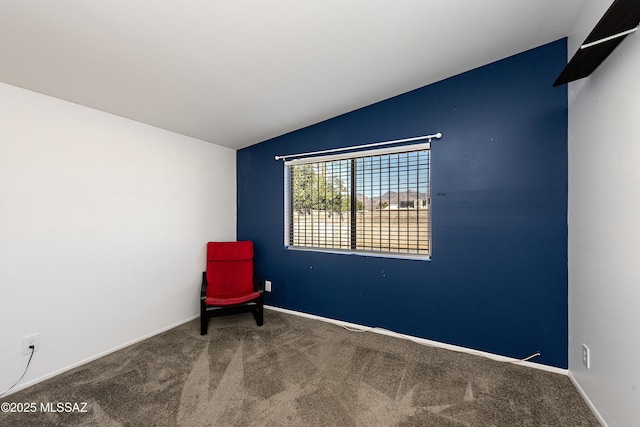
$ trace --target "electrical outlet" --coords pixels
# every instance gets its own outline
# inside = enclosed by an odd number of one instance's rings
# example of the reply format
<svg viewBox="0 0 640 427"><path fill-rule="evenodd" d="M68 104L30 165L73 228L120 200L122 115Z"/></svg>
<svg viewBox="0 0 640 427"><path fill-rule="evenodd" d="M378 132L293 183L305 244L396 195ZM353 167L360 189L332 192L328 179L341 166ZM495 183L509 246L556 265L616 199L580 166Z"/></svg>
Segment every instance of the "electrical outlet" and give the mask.
<svg viewBox="0 0 640 427"><path fill-rule="evenodd" d="M31 345L35 346L33 351L38 351L40 347L39 340L39 334L31 334L33 335L26 336L22 338L22 355L29 355L32 353L32 349L30 347Z"/></svg>
<svg viewBox="0 0 640 427"><path fill-rule="evenodd" d="M590 369L590 351L588 347L584 344L582 344L582 361L584 365L587 369Z"/></svg>
<svg viewBox="0 0 640 427"><path fill-rule="evenodd" d="M265 282L265 291L267 292L271 292L272 290L271 284L272 285L271 281L267 280Z"/></svg>

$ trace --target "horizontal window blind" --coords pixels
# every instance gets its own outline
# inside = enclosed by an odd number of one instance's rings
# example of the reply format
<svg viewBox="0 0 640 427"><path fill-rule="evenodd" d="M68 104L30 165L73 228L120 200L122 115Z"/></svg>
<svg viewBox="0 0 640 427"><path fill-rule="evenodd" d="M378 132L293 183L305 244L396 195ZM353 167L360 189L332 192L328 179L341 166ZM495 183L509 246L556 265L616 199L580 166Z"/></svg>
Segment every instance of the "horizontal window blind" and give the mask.
<svg viewBox="0 0 640 427"><path fill-rule="evenodd" d="M337 155L297 159L285 162L285 243L288 247L297 248L421 256L428 257L431 253L430 216L430 143L355 152Z"/></svg>

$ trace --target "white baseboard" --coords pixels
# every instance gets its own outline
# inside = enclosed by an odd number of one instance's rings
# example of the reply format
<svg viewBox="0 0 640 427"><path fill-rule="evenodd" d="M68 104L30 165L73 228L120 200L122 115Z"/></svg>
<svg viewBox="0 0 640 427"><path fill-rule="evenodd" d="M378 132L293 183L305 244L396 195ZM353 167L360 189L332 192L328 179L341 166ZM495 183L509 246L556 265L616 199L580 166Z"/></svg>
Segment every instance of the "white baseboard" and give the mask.
<svg viewBox="0 0 640 427"><path fill-rule="evenodd" d="M569 370L568 375L571 381L575 387L581 395L583 399L590 409L599 422L603 427L608 427L608 425L593 403L579 383L573 375Z"/></svg>
<svg viewBox="0 0 640 427"><path fill-rule="evenodd" d="M191 321L200 317L199 314L180 321L163 328L117 346L67 366L21 384L12 389L5 394L3 398L41 382L75 368L105 356L134 344L147 339Z"/></svg>
<svg viewBox="0 0 640 427"><path fill-rule="evenodd" d="M322 321L335 324L350 329L363 330L409 340L424 345L441 348L453 351L471 354L497 361L516 364L536 369L547 371L564 375L568 375L568 370L551 366L517 359L487 352L477 350L412 336L395 332L381 328L364 326L347 322L305 313L277 307L265 305L265 308L271 310Z"/></svg>
<svg viewBox="0 0 640 427"><path fill-rule="evenodd" d="M265 305L265 309L281 312L335 324L342 327L360 330L364 330L385 335L409 340L424 345L485 357L495 361L511 363L564 375L568 375L600 422L606 426L600 415L579 385L566 369L521 360L491 353L412 336L395 332L381 328L370 327L305 313L277 307ZM199 314L183 320L107 350L47 374L24 383L7 392L3 397L5 397L53 377L122 349L139 342L174 328L198 318Z"/></svg>

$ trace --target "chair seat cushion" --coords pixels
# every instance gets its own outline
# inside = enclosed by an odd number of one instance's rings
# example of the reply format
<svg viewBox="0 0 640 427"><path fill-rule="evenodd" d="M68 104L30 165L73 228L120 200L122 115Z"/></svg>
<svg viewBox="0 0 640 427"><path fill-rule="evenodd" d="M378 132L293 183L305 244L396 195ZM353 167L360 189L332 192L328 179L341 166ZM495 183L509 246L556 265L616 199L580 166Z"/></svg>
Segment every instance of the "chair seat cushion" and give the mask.
<svg viewBox="0 0 640 427"><path fill-rule="evenodd" d="M252 293L236 296L223 298L209 297L205 299L205 304L212 306L228 306L240 304L248 302L260 298L260 292L252 292Z"/></svg>

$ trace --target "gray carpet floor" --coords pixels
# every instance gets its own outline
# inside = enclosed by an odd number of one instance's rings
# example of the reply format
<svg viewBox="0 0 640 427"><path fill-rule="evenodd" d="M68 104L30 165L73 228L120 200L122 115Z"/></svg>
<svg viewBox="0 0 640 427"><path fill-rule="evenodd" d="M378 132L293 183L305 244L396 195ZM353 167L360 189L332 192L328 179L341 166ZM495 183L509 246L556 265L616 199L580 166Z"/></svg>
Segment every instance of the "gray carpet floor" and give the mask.
<svg viewBox="0 0 640 427"><path fill-rule="evenodd" d="M85 412L0 413L1 426L400 426L599 426L597 421L566 376L419 344L410 341L368 332L350 332L336 325L273 311L265 310L264 327L257 327L250 313L211 319L207 336L199 336L199 321L193 321L3 398L1 402L34 402L40 407L41 403L86 403Z"/></svg>

